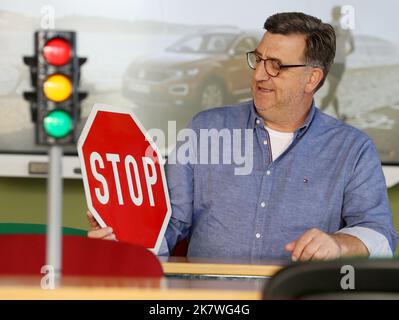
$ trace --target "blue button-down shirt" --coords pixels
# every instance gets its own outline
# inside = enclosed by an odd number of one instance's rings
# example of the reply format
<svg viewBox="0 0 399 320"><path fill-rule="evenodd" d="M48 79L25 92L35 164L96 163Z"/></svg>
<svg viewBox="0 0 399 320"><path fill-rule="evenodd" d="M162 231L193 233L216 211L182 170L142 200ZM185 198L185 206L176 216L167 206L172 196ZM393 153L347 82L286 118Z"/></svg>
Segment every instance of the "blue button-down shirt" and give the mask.
<svg viewBox="0 0 399 320"><path fill-rule="evenodd" d="M177 150L194 151L198 162L167 164L166 172L172 209L172 216L165 235L170 252L179 240L189 237L188 256L203 257L222 257L250 259L290 259L290 253L284 250L285 245L294 240L312 227L331 234L343 229L357 227L375 231L387 239L391 250L395 250L397 238L393 225L384 176L375 146L369 137L360 131L321 112L313 104L304 124L295 131L293 142L281 156L272 162L269 136L262 119L256 112L252 101L243 104L204 111L196 115L189 126L196 134L177 144ZM233 134L234 129L241 129L241 145L223 149L221 142L218 164L204 164L198 159L212 148L201 150L200 135L205 129L228 130ZM252 137L251 149L252 169L249 174L237 175L236 169L243 164L221 164L227 152L235 153L240 147L243 154L248 143L244 133L245 129L249 129Z"/></svg>

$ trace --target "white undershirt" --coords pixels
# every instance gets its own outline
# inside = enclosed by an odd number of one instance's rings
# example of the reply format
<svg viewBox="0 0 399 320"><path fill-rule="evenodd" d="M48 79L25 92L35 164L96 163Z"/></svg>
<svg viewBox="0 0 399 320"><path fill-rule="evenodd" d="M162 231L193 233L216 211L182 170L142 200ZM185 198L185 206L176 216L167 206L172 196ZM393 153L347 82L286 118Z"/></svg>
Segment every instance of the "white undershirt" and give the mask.
<svg viewBox="0 0 399 320"><path fill-rule="evenodd" d="M269 134L270 140L270 148L272 152L272 157L274 162L288 147L289 147L292 142L294 137L294 133L292 132L282 132L271 129L269 127L265 126L265 127Z"/></svg>

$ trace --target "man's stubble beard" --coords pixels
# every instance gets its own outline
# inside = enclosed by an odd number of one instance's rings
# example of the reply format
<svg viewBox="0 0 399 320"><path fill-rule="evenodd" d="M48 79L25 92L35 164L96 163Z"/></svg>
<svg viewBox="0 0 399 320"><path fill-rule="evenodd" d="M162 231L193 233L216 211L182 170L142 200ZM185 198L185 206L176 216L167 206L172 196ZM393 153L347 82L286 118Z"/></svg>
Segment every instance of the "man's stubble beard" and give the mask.
<svg viewBox="0 0 399 320"><path fill-rule="evenodd" d="M292 112L295 108L295 105L298 100L300 101L300 96L299 94L297 95L291 95L287 97L282 101L277 101L269 106L263 107L262 106L257 104L254 98L254 101L256 108L258 111L263 113L272 115L273 114L280 113L288 114Z"/></svg>

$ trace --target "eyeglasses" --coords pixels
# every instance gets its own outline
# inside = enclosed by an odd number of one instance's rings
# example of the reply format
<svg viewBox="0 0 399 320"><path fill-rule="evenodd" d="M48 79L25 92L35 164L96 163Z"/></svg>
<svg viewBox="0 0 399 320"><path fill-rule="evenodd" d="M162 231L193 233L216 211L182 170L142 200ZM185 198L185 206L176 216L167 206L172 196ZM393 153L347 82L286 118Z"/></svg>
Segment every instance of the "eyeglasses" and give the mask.
<svg viewBox="0 0 399 320"><path fill-rule="evenodd" d="M281 64L278 60L269 58L267 59L263 59L256 54L255 51L250 51L252 52L247 52L247 61L248 65L251 69L256 70L257 65L262 61L264 61L264 66L266 71L269 76L273 77L277 77L282 69L288 68L301 67L310 66L306 64L285 65Z"/></svg>

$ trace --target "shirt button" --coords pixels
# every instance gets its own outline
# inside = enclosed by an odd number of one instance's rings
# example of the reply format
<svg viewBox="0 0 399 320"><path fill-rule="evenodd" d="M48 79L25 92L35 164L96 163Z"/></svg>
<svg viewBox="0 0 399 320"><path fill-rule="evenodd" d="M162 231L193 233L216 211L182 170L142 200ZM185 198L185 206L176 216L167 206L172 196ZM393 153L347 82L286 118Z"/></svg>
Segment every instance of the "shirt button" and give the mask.
<svg viewBox="0 0 399 320"><path fill-rule="evenodd" d="M267 139L266 141L265 139L263 142L264 145L267 145L268 143Z"/></svg>
<svg viewBox="0 0 399 320"><path fill-rule="evenodd" d="M260 233L256 233L256 235L255 235L258 240L261 236Z"/></svg>
<svg viewBox="0 0 399 320"><path fill-rule="evenodd" d="M266 204L263 200L261 203L261 207L263 208L267 205Z"/></svg>
<svg viewBox="0 0 399 320"><path fill-rule="evenodd" d="M260 124L260 120L258 119L256 119L256 124Z"/></svg>
<svg viewBox="0 0 399 320"><path fill-rule="evenodd" d="M266 173L268 176L272 173L271 172L270 170L267 170Z"/></svg>

